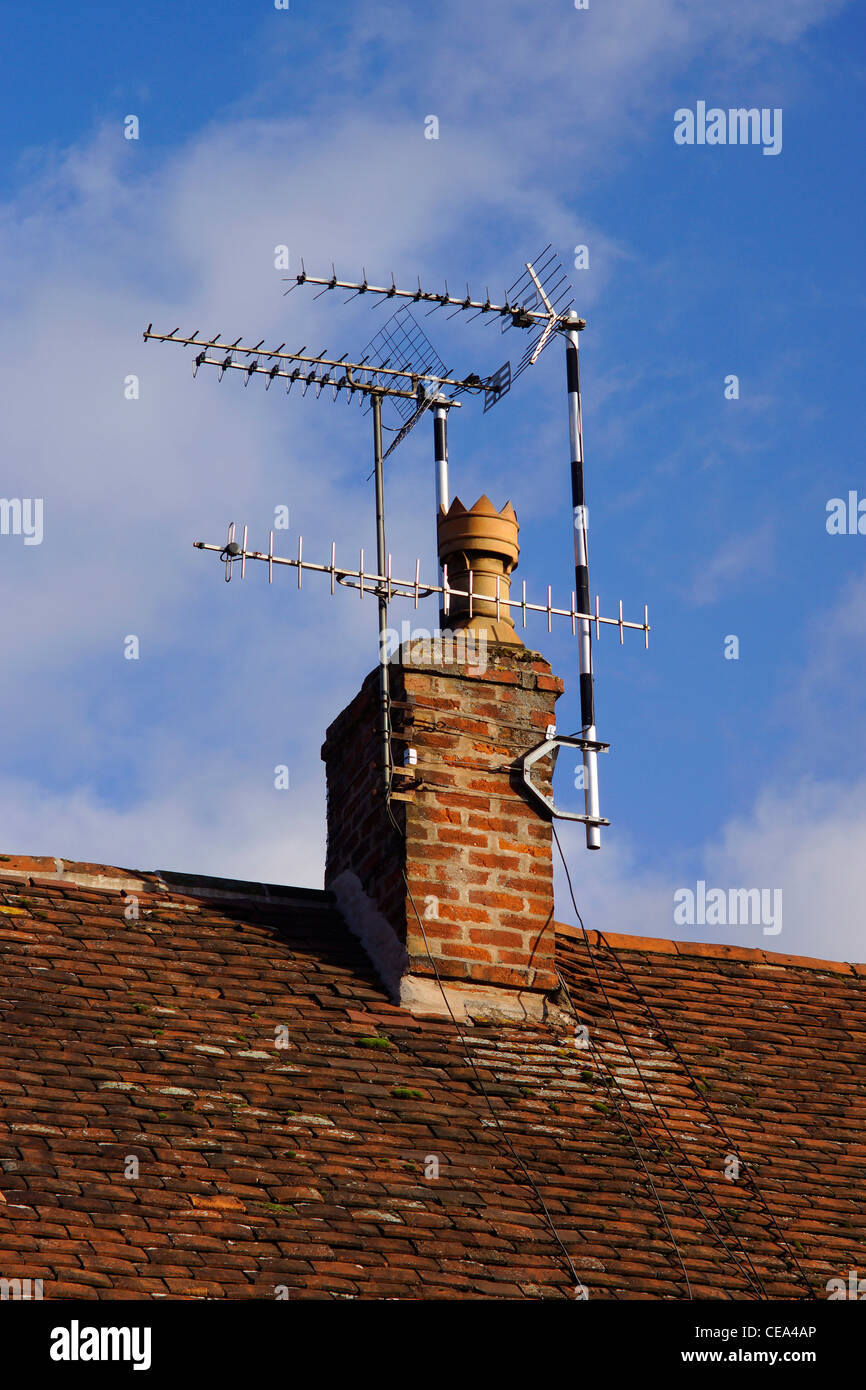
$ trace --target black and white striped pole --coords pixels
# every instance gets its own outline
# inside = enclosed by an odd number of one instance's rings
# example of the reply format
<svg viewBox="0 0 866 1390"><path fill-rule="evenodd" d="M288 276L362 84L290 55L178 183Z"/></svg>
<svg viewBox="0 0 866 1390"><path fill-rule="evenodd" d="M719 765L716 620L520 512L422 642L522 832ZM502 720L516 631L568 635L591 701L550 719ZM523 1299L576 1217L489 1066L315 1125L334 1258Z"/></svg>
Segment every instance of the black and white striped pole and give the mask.
<svg viewBox="0 0 866 1390"><path fill-rule="evenodd" d="M577 314L570 314L563 329L566 340L566 356L571 462L571 476L577 611L582 614L590 614L587 531L582 424L579 372L579 329L575 326L568 326L569 321L579 322ZM587 617L579 619L580 696L582 737L589 741L596 742L592 657L591 622ZM587 848L601 849L601 826L592 822L600 819L596 749L583 749L583 758Z"/></svg>
<svg viewBox="0 0 866 1390"><path fill-rule="evenodd" d="M434 450L436 481L436 514L438 519L440 511L448 512L450 505L450 493L448 467L447 434L448 406L437 401L434 406ZM444 606L440 610L440 629L444 630L446 622ZM440 563L440 586L443 582L443 571Z"/></svg>

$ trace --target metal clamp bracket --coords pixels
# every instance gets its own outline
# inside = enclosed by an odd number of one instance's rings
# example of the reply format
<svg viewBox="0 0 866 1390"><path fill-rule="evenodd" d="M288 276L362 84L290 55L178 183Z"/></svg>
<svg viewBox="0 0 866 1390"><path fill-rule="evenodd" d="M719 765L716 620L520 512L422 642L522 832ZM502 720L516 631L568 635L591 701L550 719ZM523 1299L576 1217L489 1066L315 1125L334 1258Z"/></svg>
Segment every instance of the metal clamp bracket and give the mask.
<svg viewBox="0 0 866 1390"><path fill-rule="evenodd" d="M525 787L533 800L553 818L570 820L598 826L609 826L611 821L602 817L594 817L581 813L565 811L558 808L552 796L548 796L531 780L531 768L538 761L548 755L557 747L572 747L591 752L608 752L610 748L609 744L587 739L581 737L555 736L545 740L521 755L519 762Z"/></svg>

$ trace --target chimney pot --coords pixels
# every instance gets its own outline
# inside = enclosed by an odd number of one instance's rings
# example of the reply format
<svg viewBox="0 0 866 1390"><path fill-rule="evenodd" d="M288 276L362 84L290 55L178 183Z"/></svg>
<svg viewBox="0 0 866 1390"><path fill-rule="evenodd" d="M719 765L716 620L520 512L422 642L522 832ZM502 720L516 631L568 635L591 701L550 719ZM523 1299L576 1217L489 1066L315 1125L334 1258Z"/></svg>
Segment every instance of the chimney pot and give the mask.
<svg viewBox="0 0 866 1390"><path fill-rule="evenodd" d="M514 509L509 501L500 512L485 494L470 509L456 497L447 511L441 506L438 517L438 549L440 564L447 566L449 587L469 592L471 579L472 599L461 595L452 595L449 602L449 627L454 630L467 629L477 633L485 633L486 641L523 647L506 601L510 598L510 580L519 558L518 523ZM497 584L500 603L497 616Z"/></svg>

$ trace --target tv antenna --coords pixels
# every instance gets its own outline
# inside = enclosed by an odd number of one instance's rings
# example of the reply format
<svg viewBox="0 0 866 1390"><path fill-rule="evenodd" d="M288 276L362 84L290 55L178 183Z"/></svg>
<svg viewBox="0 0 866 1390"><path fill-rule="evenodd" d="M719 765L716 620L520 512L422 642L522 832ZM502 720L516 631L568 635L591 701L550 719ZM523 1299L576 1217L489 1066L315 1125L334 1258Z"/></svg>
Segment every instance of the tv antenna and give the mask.
<svg viewBox="0 0 866 1390"><path fill-rule="evenodd" d="M465 297L451 293L446 280L443 292L423 289L419 276L416 290L398 288L392 274L391 285L378 286L368 282L365 269L361 283L339 279L332 264L332 277L325 278L308 275L302 259L301 270L287 293L305 284L321 287L320 295L336 289L352 291L348 300L366 293L379 300L398 299L432 305L427 314L450 307L449 318L466 311L489 322L499 321L503 332L512 329L530 330L531 338L513 375L509 364L487 380L484 411L494 406L526 368L535 364L557 333L565 342L576 597L579 620L581 739L583 746L586 847L597 850L601 845L599 804L592 643L592 619L590 607L582 416L579 368L579 334L587 325L573 308L573 294L569 280L550 244L532 261L525 262L525 269L507 291L503 303L492 303L488 289L484 299L473 297L467 283Z"/></svg>
<svg viewBox="0 0 866 1390"><path fill-rule="evenodd" d="M201 365L217 367L220 381L228 370L242 371L245 387L254 375L264 376L266 390L276 378L285 380L287 395L299 383L302 396L313 386L317 399L324 390L369 404L372 413L377 547L377 571L366 572L362 548L357 570L337 566L333 541L329 565L303 559L303 537L299 538L297 558L275 556L272 530L267 553L247 549L248 526L239 545L232 522L224 545L194 542L196 548L218 552L228 581L237 562L244 579L247 559L267 562L272 583L274 564L296 568L300 589L304 571L329 575L332 595L338 584L377 598L379 619L379 725L385 797L394 796L390 730L390 695L387 650L388 604L395 599L413 598L416 609L420 598L440 594L443 617L447 617L453 597L467 600L469 618L480 595L473 591L474 573L468 572L468 589L451 587L444 565L437 585L421 580L419 559L412 580L394 578L385 538L384 461L428 410L433 410L437 509L447 512L450 505L447 442L447 413L460 405L459 394L483 394L485 413L508 392L513 380L509 361L485 379L475 374L462 378L451 375L405 306L392 315L357 362L300 349L287 353L285 343L266 350L263 341L244 347L242 337L226 344L219 333L210 339L181 335L177 327L167 334L154 333L149 324L143 338L194 347L193 376ZM504 305L473 299L468 287L465 297L422 290L410 291L368 283L339 280L334 269L327 280L307 275L304 264L293 288L306 283L322 286L320 293L339 288L384 299L398 298L433 304L430 314L443 307L498 317L503 328L533 329L533 335L513 378L535 363L557 331L566 336L576 577L569 608L553 606L550 587L546 605L528 601L524 581L520 600L495 590L495 610L519 608L525 628L527 612L546 613L550 632L553 616L569 618L580 643L581 737L548 739L523 757L525 786L552 815L585 822L587 847L600 848L600 828L610 823L599 813L597 754L609 749L596 738L593 696L591 628L595 622L597 640L603 624L618 626L622 644L626 628L642 631L648 646L649 623L646 606L642 624L624 620L621 599L618 618L601 617L597 595L594 613L590 608L584 495L582 426L577 355L578 332L586 325L574 312L567 279L549 246L508 291ZM532 785L528 766L558 745L577 746L583 754L585 813L562 812ZM402 423L387 451L383 449L382 405L390 401Z"/></svg>

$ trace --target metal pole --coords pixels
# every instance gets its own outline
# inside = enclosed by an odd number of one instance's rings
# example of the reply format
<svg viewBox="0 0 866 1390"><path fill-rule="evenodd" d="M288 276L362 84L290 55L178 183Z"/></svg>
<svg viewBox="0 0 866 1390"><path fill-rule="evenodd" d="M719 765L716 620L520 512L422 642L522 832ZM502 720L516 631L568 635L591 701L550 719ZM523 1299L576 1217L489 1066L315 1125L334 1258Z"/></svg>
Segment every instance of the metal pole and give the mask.
<svg viewBox="0 0 866 1390"><path fill-rule="evenodd" d="M578 353L579 330L569 327L565 331L571 462L571 475L577 610L588 615L590 611L588 568L587 518L585 498L584 465ZM579 621L580 693L582 733L587 740L596 740L592 661L591 622L583 617ZM597 753L593 750L583 750L585 813L595 819L599 816ZM586 848L598 850L601 846L600 826L586 824Z"/></svg>
<svg viewBox="0 0 866 1390"><path fill-rule="evenodd" d="M447 442L447 423L448 411L444 405L436 404L434 408L434 446L436 469L436 490L437 512L441 506L447 512L450 505Z"/></svg>
<svg viewBox="0 0 866 1390"><path fill-rule="evenodd" d="M450 506L450 499L447 442L447 428L448 410L444 405L436 404L434 408L434 451L436 474L436 501L437 523L441 508L447 513ZM446 623L444 608L440 608L440 630L444 630ZM444 581L442 564L439 568L439 581L441 587Z"/></svg>
<svg viewBox="0 0 866 1390"><path fill-rule="evenodd" d="M378 601L379 645L379 704L378 727L381 741L385 799L390 795L392 775L390 737L390 692L387 639L388 617L388 599L380 590ZM387 572L384 502L383 454L381 412L381 396L375 392L372 396L374 439L375 498L377 537L377 567L379 576L385 576Z"/></svg>

